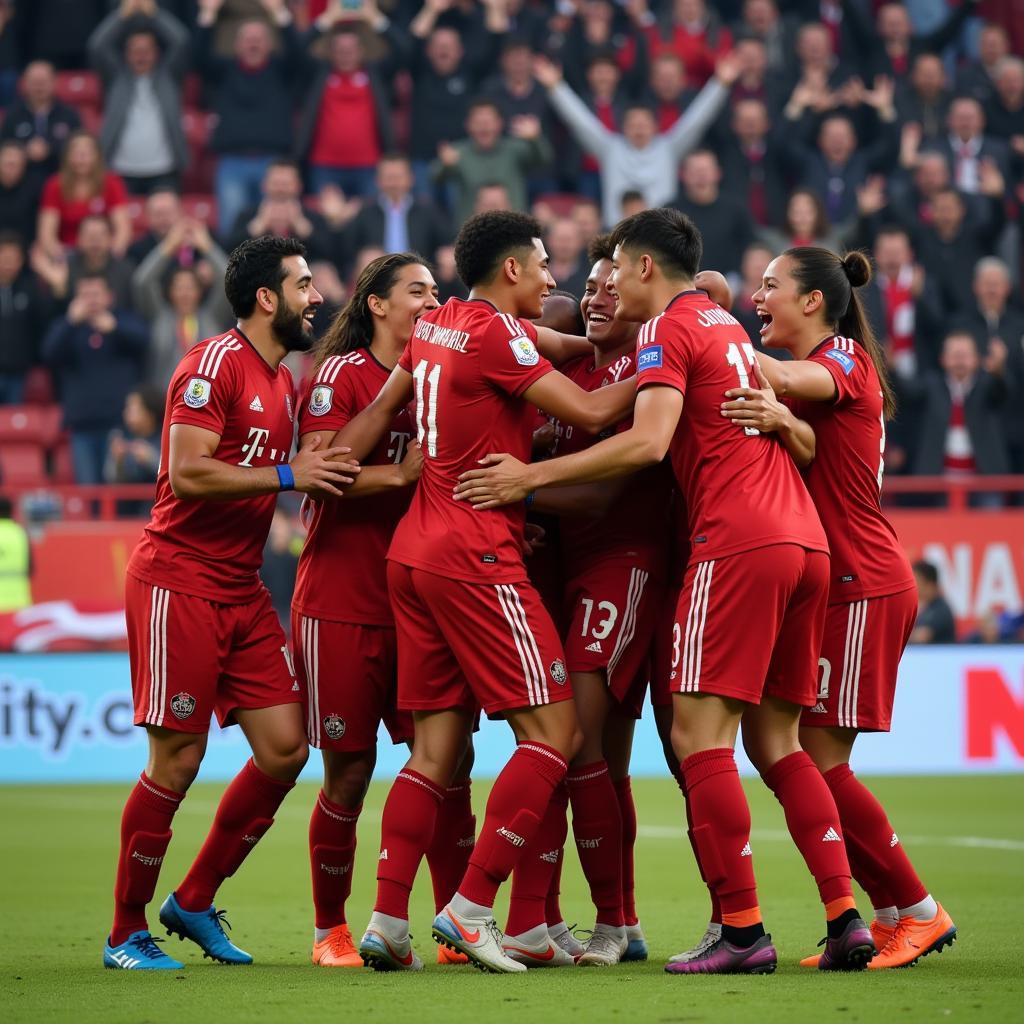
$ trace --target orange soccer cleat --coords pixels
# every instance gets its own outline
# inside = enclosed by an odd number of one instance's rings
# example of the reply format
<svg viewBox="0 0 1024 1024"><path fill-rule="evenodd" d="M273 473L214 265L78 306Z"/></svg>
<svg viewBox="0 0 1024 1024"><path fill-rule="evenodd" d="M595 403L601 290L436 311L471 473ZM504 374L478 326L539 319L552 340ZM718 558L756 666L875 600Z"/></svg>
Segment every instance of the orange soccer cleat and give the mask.
<svg viewBox="0 0 1024 1024"><path fill-rule="evenodd" d="M878 920L871 920L869 927L877 950L883 950L896 930L897 927ZM799 961L801 967L816 968L818 967L821 954L814 954Z"/></svg>
<svg viewBox="0 0 1024 1024"><path fill-rule="evenodd" d="M954 922L942 906L938 905L937 913L931 920L922 922L910 917L901 918L893 934L886 945L868 964L868 969L881 969L909 967L931 952L941 950L955 941L957 930Z"/></svg>
<svg viewBox="0 0 1024 1024"><path fill-rule="evenodd" d="M331 929L324 939L314 944L311 956L312 963L319 966L330 967L363 967L363 961L354 945L353 938L346 923Z"/></svg>
<svg viewBox="0 0 1024 1024"><path fill-rule="evenodd" d="M437 963L441 965L465 965L469 963L469 959L466 955L462 953L444 946L439 945L437 953Z"/></svg>

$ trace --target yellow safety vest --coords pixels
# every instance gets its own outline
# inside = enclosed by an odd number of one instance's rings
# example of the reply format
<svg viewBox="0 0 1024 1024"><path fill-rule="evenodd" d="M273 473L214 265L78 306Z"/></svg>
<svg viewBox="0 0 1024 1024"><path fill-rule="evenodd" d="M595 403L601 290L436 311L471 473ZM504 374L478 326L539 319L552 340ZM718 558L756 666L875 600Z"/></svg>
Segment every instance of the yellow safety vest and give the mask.
<svg viewBox="0 0 1024 1024"><path fill-rule="evenodd" d="M30 582L30 551L28 537L23 527L13 520L4 519L0 521L0 613L15 611L32 604Z"/></svg>

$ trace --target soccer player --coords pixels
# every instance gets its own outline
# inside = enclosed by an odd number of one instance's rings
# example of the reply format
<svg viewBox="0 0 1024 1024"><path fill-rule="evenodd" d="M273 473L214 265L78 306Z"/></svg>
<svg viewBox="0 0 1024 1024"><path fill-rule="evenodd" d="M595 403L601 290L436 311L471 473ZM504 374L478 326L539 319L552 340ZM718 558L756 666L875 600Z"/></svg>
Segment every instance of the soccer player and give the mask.
<svg viewBox="0 0 1024 1024"><path fill-rule="evenodd" d="M146 913L171 836L172 819L196 775L204 755L211 714L223 725L239 724L253 755L224 793L206 841L181 885L165 901L158 916L168 932L196 942L206 955L222 963L248 964L253 958L228 940L212 901L222 881L235 873L267 829L307 759L300 687L295 679L285 638L258 572L278 493L286 489L339 496L358 468L334 459L345 451L310 442L289 461L294 435L293 382L283 357L312 346L312 318L322 300L313 285L301 242L266 236L244 242L229 256L224 289L239 323L225 334L199 343L181 360L168 389L156 499L151 519L127 566L126 604L135 722L149 733L149 761L123 810L113 926L103 954L105 967L131 969L179 969L182 965L162 951L148 929Z"/></svg>
<svg viewBox="0 0 1024 1024"><path fill-rule="evenodd" d="M841 258L823 248L800 247L787 250L767 267L761 288L751 297L763 322L761 336L766 346L787 349L794 361L760 360L766 379L794 414L810 422L817 437L817 455L804 475L833 552L829 602L819 666L821 671L816 704L803 712L800 739L828 782L838 807L854 876L869 895L876 911L870 928L879 951L868 968L903 967L954 942L956 928L950 916L925 889L880 803L850 770L851 753L859 733L890 730L898 666L918 610L911 564L878 503L884 465L885 425L895 405L883 355L856 291L870 280L870 265L862 253L852 252ZM772 432L785 414L771 390L743 389L730 390L722 411L741 426ZM802 961L805 966L826 966L814 955ZM761 752L751 751L755 764Z"/></svg>
<svg viewBox="0 0 1024 1024"><path fill-rule="evenodd" d="M423 461L410 414L401 408L344 499L312 503L307 539L300 557L293 600L293 635L296 639L296 670L307 691L307 737L322 752L325 780L312 812L309 837L315 925L312 961L321 966L362 967L346 921L345 904L351 890L358 817L375 766L377 730L383 719L395 743L412 742L412 719L396 707L396 640L386 581L386 551L397 523L406 510ZM438 306L437 286L422 256L400 252L372 260L359 276L350 300L335 318L318 347L314 369L299 405L299 434L302 445L316 439L323 445L373 399L398 361L417 320ZM427 850L438 910L450 899L464 871L475 833L468 775L447 789L432 846Z"/></svg>
<svg viewBox="0 0 1024 1024"><path fill-rule="evenodd" d="M575 454L526 466L509 454L489 455L486 468L463 473L457 494L486 511L523 498L540 487L613 478L659 462L668 452L689 513L691 556L673 627L674 712L673 743L685 781L700 862L721 903L723 936L699 958L665 965L669 973L769 973L778 959L758 907L750 844L750 817L732 753L740 720L766 750L791 833L816 879L828 922L827 954L836 965L862 969L874 951L871 935L854 904L849 867L834 801L813 761L798 746L801 709L815 703L817 661L828 591L829 553L817 513L791 459L774 440L755 431L736 431L720 411L721 397L730 386L746 384L756 364L753 350L736 320L693 287L702 249L699 231L678 211L657 208L626 218L613 231L615 269L610 282L618 296L616 317L644 322L637 350L638 394L631 428Z"/></svg>
<svg viewBox="0 0 1024 1024"><path fill-rule="evenodd" d="M423 472L408 513L401 519L389 551L388 582L398 635L399 707L414 712L415 736L412 757L393 783L383 813L377 901L359 950L364 960L381 969L419 969L422 965L409 943L408 899L415 872L433 832L438 808L465 748L475 707L507 719L520 742L492 789L479 839L455 896L434 921L434 938L462 952L485 970L509 972L526 970L502 951L504 937L493 918L493 898L534 833L580 742L577 720L560 640L528 577L522 560L524 508L504 509L482 516L452 498L459 474L496 445L528 458L537 408L593 433L626 415L636 391L629 381L589 394L557 372L535 347L536 328L519 318L538 318L544 297L553 286L537 221L516 212L487 212L467 220L455 243L457 271L471 293L421 317L400 361L376 399L334 438L359 457L370 451L397 412L415 395L415 422L424 457Z"/></svg>

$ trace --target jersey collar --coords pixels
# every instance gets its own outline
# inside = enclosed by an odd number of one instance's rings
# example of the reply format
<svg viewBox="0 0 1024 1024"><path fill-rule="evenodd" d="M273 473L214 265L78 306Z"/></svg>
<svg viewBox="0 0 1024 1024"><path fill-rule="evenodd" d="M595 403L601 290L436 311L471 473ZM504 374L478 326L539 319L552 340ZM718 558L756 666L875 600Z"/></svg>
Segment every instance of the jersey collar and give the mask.
<svg viewBox="0 0 1024 1024"><path fill-rule="evenodd" d="M231 330L238 338L246 343L268 373L271 377L276 378L279 372L280 364L276 369L272 367L258 350L240 327L236 324Z"/></svg>
<svg viewBox="0 0 1024 1024"><path fill-rule="evenodd" d="M695 288L684 290L676 294L669 302L665 308L665 313L669 310L679 301L687 296L698 295L702 295L708 298L708 294L702 290Z"/></svg>

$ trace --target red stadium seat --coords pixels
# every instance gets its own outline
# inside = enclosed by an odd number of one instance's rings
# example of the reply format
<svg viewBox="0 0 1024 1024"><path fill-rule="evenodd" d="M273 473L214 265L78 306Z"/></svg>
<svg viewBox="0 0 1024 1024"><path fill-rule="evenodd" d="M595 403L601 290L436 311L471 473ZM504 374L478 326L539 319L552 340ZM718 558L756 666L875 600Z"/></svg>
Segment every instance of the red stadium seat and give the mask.
<svg viewBox="0 0 1024 1024"><path fill-rule="evenodd" d="M44 406L53 403L55 397L52 376L47 367L37 366L29 370L26 376L24 398L24 403L30 405L39 405Z"/></svg>
<svg viewBox="0 0 1024 1024"><path fill-rule="evenodd" d="M33 486L45 484L47 480L45 465L44 450L39 444L5 443L0 448L0 479L4 484L12 486Z"/></svg>
<svg viewBox="0 0 1024 1024"><path fill-rule="evenodd" d="M189 149L189 161L183 176L183 189L189 193L208 193L212 191L215 160L208 148L209 139L216 122L216 115L187 109L183 112L182 123Z"/></svg>
<svg viewBox="0 0 1024 1024"><path fill-rule="evenodd" d="M190 73L185 76L183 87L183 105L186 112L194 112L202 109L202 81L201 76L195 73Z"/></svg>
<svg viewBox="0 0 1024 1024"><path fill-rule="evenodd" d="M103 93L100 78L96 73L89 71L65 71L57 73L56 94L58 99L79 109L85 107L98 110L102 107Z"/></svg>
<svg viewBox="0 0 1024 1024"><path fill-rule="evenodd" d="M56 484L75 484L75 478L70 446L65 439L52 452L52 465L51 474L52 482Z"/></svg>
<svg viewBox="0 0 1024 1024"><path fill-rule="evenodd" d="M204 193L198 194L184 194L181 198L182 208L184 215L201 221L212 229L217 226L217 210L216 201L213 195Z"/></svg>
<svg viewBox="0 0 1024 1024"><path fill-rule="evenodd" d="M47 449L56 444L60 435L61 423L61 411L59 406L44 406L22 405L20 406L0 406L0 448L16 447L22 445L39 445Z"/></svg>

